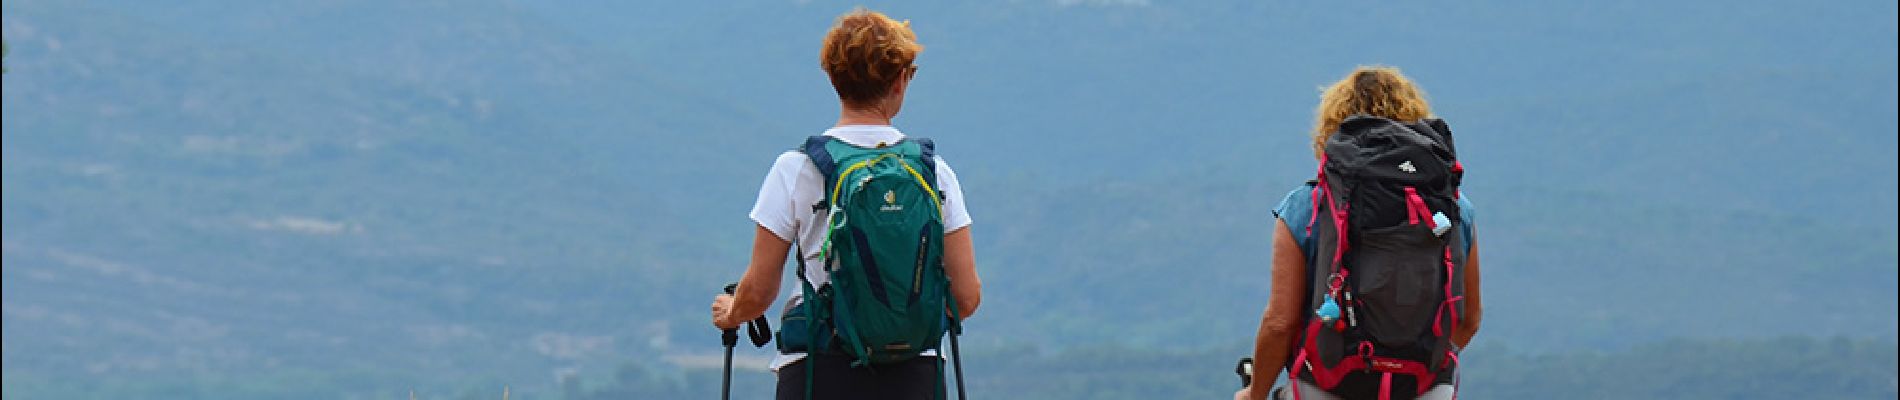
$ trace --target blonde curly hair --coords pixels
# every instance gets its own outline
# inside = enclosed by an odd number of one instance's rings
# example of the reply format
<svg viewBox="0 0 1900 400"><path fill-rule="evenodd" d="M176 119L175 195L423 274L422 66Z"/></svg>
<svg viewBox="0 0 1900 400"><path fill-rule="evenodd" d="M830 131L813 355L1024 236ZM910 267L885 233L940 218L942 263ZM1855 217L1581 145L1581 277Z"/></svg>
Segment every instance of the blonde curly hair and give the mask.
<svg viewBox="0 0 1900 400"><path fill-rule="evenodd" d="M1343 79L1324 89L1317 110L1316 122L1313 131L1313 145L1316 156L1323 154L1325 142L1336 132L1341 123L1350 116L1362 114L1409 122L1431 117L1430 107L1422 90L1396 68L1387 66L1361 66L1356 68Z"/></svg>
<svg viewBox="0 0 1900 400"><path fill-rule="evenodd" d="M860 7L839 17L824 38L820 61L840 99L847 104L860 105L873 103L880 99L914 67L913 62L924 47L916 42L916 35L909 27L909 21L897 21L883 14Z"/></svg>

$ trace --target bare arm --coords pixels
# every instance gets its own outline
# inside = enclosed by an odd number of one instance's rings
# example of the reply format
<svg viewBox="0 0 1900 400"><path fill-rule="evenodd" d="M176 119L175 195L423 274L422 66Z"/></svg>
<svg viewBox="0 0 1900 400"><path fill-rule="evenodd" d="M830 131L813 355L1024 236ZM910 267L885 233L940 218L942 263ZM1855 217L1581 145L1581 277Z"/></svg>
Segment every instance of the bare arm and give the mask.
<svg viewBox="0 0 1900 400"><path fill-rule="evenodd" d="M716 297L713 307L714 325L723 329L732 329L765 313L778 294L787 252L791 246L789 242L780 238L764 227L755 225L755 235L750 263L733 296L722 295Z"/></svg>
<svg viewBox="0 0 1900 400"><path fill-rule="evenodd" d="M1480 286L1479 258L1477 245L1474 240L1469 251L1466 265L1464 302L1465 302L1464 312L1461 316L1458 325L1454 327L1452 339L1459 349L1466 348L1480 327L1483 311Z"/></svg>
<svg viewBox="0 0 1900 400"><path fill-rule="evenodd" d="M942 259L946 273L950 279L951 284L950 288L960 314L957 318L962 319L972 316L981 303L981 282L975 267L970 227L966 226L945 235Z"/></svg>
<svg viewBox="0 0 1900 400"><path fill-rule="evenodd" d="M1288 362L1297 344L1296 340L1304 312L1300 309L1308 281L1305 262L1305 255L1294 240L1290 229L1283 220L1276 220L1276 232L1273 240L1270 300L1262 316L1262 320L1257 335L1253 357L1255 361L1252 382L1258 385L1271 385ZM1264 399L1268 393L1264 388L1248 387L1246 397L1255 400Z"/></svg>

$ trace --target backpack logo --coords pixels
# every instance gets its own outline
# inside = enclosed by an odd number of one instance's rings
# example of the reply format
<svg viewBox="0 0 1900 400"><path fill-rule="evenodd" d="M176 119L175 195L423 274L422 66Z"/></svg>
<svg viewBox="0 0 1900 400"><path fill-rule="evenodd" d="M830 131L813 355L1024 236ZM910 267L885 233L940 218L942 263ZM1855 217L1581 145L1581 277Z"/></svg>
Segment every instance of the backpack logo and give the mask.
<svg viewBox="0 0 1900 400"><path fill-rule="evenodd" d="M894 192L895 191L887 190L883 197L887 204L880 207L880 211L888 212L903 211L904 207L901 205L895 204L896 196Z"/></svg>
<svg viewBox="0 0 1900 400"><path fill-rule="evenodd" d="M1417 171L1416 167L1412 163L1408 160L1398 165L1398 169L1404 172L1409 173L1416 173Z"/></svg>

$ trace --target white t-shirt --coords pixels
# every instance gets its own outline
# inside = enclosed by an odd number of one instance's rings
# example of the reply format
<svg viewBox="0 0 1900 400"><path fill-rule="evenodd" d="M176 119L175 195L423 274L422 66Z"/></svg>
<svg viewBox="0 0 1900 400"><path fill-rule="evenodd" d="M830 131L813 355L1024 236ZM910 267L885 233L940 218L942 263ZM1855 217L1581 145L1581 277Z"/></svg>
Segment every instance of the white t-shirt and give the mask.
<svg viewBox="0 0 1900 400"><path fill-rule="evenodd" d="M806 154L798 151L789 151L779 156L762 183L756 202L749 215L751 219L780 238L798 243L804 253L799 255L806 260L806 279L816 285L828 283L828 275L817 259L818 245L823 239L822 223L828 216L828 210L813 212L813 206L823 200L825 191L823 175ZM967 211L959 182L953 169L939 156L935 160L937 190L945 196L942 204L943 220L946 234L968 226L973 222ZM906 136L892 126L851 125L831 128L823 133L855 146L868 147L895 143ZM783 354L774 359L770 367L773 371L802 358L804 354ZM793 303L788 299L786 308ZM793 290L794 296L801 290Z"/></svg>

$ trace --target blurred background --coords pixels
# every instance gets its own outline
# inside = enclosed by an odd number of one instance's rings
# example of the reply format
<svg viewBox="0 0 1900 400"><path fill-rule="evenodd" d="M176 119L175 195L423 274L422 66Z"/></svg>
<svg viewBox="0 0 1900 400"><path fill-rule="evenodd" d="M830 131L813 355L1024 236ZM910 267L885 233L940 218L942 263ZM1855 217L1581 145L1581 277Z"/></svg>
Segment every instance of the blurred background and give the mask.
<svg viewBox="0 0 1900 400"><path fill-rule="evenodd" d="M1482 243L1486 321L1464 359L1463 398L1896 398L1896 5L1890 1L1295 2L1285 1L1022 0L865 4L912 23L926 49L898 127L934 139L965 185L987 300L962 339L971 396L1013 399L1221 399L1238 387L1232 362L1247 353L1267 297L1271 207L1314 171L1308 136L1319 89L1361 64L1396 65L1421 84L1458 136ZM742 273L753 230L745 212L774 157L836 121L836 98L816 63L821 36L851 2L395 1L7 0L4 4L3 235L4 398L21 399L496 399L648 399L713 398L719 391L720 345L706 314L712 294ZM743 399L771 394L770 349L740 348L734 390Z"/></svg>

